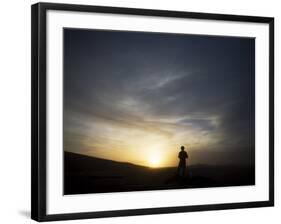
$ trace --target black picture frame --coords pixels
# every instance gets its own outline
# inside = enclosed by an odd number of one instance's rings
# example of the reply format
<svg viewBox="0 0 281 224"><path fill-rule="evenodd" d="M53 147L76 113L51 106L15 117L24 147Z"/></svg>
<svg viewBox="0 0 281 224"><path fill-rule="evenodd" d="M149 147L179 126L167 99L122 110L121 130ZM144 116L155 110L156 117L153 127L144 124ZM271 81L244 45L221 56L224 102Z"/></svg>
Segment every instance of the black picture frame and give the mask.
<svg viewBox="0 0 281 224"><path fill-rule="evenodd" d="M32 131L31 180L31 218L37 221L47 221L79 219L108 217L140 215L200 211L230 209L274 206L274 18L266 17L232 15L171 11L129 8L107 7L83 5L44 3L32 4L32 15L31 19L32 31L32 44L31 55L32 63L31 67L32 79ZM158 16L166 17L187 18L197 19L248 22L269 24L269 106L269 138L270 142L269 147L269 200L265 201L219 204L214 204L190 206L168 207L138 209L92 212L48 215L46 212L46 131L47 126L46 119L46 39L46 14L47 10L58 10L82 12L96 12L131 15Z"/></svg>

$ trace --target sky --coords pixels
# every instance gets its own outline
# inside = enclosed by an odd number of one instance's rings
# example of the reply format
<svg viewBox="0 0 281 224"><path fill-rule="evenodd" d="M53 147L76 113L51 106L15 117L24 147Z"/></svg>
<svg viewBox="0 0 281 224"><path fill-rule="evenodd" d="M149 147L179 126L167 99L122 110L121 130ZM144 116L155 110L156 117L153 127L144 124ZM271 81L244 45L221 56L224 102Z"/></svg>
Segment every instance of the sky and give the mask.
<svg viewBox="0 0 281 224"><path fill-rule="evenodd" d="M64 150L81 154L118 161L122 161L152 167L177 166L178 161L177 156L180 146L184 145L189 155L188 164L230 165L253 165L255 156L255 39L248 38L161 33L97 30L76 29L64 28Z"/></svg>

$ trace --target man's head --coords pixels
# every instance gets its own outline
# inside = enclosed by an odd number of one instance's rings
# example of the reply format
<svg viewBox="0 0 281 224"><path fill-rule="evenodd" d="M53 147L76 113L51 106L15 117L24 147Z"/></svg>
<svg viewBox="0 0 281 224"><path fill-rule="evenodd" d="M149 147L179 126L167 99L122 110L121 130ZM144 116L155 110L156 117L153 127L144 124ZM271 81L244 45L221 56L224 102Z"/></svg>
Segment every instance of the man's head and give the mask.
<svg viewBox="0 0 281 224"><path fill-rule="evenodd" d="M183 146L181 146L181 150L184 151L185 147Z"/></svg>

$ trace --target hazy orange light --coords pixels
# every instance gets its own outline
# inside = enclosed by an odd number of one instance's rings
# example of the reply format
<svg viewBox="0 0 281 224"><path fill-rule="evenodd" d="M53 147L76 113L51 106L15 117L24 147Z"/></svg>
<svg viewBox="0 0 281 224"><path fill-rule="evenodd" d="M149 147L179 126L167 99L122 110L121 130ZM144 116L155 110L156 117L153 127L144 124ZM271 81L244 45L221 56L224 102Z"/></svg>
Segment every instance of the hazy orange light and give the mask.
<svg viewBox="0 0 281 224"><path fill-rule="evenodd" d="M160 166L162 161L161 162L162 157L161 159L160 154L155 153L151 153L153 154L150 154L148 159L148 163L150 167L158 167Z"/></svg>

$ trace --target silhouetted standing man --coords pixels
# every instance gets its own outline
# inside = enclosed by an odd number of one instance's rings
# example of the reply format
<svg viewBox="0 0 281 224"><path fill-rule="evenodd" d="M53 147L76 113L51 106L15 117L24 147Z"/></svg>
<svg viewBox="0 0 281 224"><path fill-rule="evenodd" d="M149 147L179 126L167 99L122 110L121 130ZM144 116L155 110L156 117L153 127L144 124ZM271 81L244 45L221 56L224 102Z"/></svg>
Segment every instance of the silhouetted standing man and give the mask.
<svg viewBox="0 0 281 224"><path fill-rule="evenodd" d="M178 157L180 161L179 160L178 171L178 176L183 178L185 176L186 166L186 159L188 159L188 155L186 151L183 149L185 149L184 146L181 146L181 150L178 155Z"/></svg>

